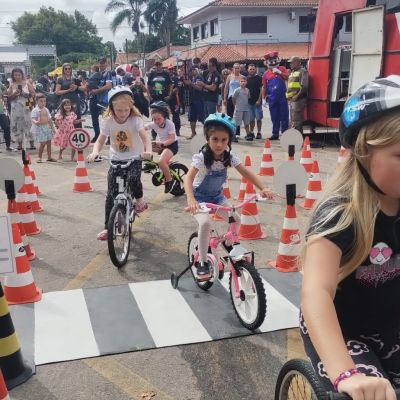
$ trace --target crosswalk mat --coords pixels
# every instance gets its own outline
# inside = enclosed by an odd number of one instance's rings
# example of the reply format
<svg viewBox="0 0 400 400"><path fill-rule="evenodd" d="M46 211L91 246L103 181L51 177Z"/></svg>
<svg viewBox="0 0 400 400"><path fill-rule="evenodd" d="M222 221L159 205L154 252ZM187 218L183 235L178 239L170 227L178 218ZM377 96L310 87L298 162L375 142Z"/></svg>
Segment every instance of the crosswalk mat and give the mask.
<svg viewBox="0 0 400 400"><path fill-rule="evenodd" d="M33 304L10 306L12 316L21 345L24 357L29 358L37 365L140 350L202 342L291 328L298 326L300 274L280 274L273 270L260 269L267 298L267 312L265 320L258 330L253 333L242 326L236 316L230 299L227 273L222 281L216 282L208 292L200 290L190 278L180 279L178 291L173 289L169 280L134 283L125 285L52 292L44 294L41 301Z"/></svg>

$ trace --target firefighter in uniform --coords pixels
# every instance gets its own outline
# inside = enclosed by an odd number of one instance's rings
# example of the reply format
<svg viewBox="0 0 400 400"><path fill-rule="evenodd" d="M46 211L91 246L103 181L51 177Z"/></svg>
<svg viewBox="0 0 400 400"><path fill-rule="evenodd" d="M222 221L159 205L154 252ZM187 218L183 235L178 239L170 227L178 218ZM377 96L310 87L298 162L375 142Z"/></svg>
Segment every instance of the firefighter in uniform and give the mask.
<svg viewBox="0 0 400 400"><path fill-rule="evenodd" d="M307 102L308 83L309 81L308 73L301 65L301 57L293 56L288 60L291 64L291 72L288 79L288 86L286 96L289 102L290 110L291 126L299 131L303 133L304 110Z"/></svg>
<svg viewBox="0 0 400 400"><path fill-rule="evenodd" d="M275 51L269 53L264 56L265 60L264 63L267 67L267 69L263 76L263 97L267 100L270 112L270 114L273 126L271 140L279 139L279 133L282 132L282 133L288 129L289 117L288 104L286 96L286 81L288 78L289 74L286 68L279 65L280 63L279 53Z"/></svg>

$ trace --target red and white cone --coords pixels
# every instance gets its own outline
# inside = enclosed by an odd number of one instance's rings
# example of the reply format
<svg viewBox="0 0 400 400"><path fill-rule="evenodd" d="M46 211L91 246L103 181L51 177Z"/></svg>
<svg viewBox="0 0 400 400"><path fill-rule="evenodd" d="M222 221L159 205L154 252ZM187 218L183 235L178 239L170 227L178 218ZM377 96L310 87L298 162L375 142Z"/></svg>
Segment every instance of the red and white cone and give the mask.
<svg viewBox="0 0 400 400"><path fill-rule="evenodd" d="M77 166L75 172L75 177L74 181L73 190L75 192L87 192L92 191L92 190L88 176L84 158L83 151L78 151L77 160Z"/></svg>
<svg viewBox="0 0 400 400"><path fill-rule="evenodd" d="M300 164L302 164L308 174L311 172L312 165L313 163L313 159L310 147L310 141L308 136L307 135L304 141L302 153L301 152Z"/></svg>
<svg viewBox="0 0 400 400"><path fill-rule="evenodd" d="M13 241L15 249L16 269L16 273L6 275L4 282L4 291L6 299L9 304L19 304L36 302L42 299L42 290L36 287L29 263L22 241L18 226L17 224L13 223L12 228Z"/></svg>
<svg viewBox="0 0 400 400"><path fill-rule="evenodd" d="M288 203L286 210L283 227L281 234L276 260L269 264L281 272L291 272L298 271L298 259L300 254L301 244L299 231L296 212L295 205L289 205Z"/></svg>
<svg viewBox="0 0 400 400"><path fill-rule="evenodd" d="M247 180L242 176L241 182L239 190L239 194L237 198L237 200L242 201L244 200L246 191ZM251 160L249 155L247 155L245 159L245 167L249 168L250 166L251 168Z"/></svg>
<svg viewBox="0 0 400 400"><path fill-rule="evenodd" d="M308 210L312 208L314 204L319 198L321 194L322 190L322 186L320 178L318 162L315 160L313 164L311 172L309 177L307 190L304 202L299 205L303 208Z"/></svg>
<svg viewBox="0 0 400 400"><path fill-rule="evenodd" d="M242 240L253 240L262 239L266 237L266 233L262 231L258 214L257 206L255 200L253 200L245 205L242 209L241 216L241 224L239 230L239 238ZM246 190L245 199L247 199L256 193L252 183L247 183Z"/></svg>
<svg viewBox="0 0 400 400"><path fill-rule="evenodd" d="M340 148L337 162L338 166L344 162L349 154L348 150L345 147L341 146L341 148Z"/></svg>
<svg viewBox="0 0 400 400"><path fill-rule="evenodd" d="M19 215L20 213L20 219L23 225L25 231L28 236L35 235L39 234L41 232L41 228L36 224L35 217L24 186L16 193L16 199Z"/></svg>
<svg viewBox="0 0 400 400"><path fill-rule="evenodd" d="M1 369L0 370L0 400L10 400L9 394L7 389L3 375Z"/></svg>
<svg viewBox="0 0 400 400"><path fill-rule="evenodd" d="M260 168L259 174L257 175L264 176L274 176L274 169L272 161L272 157L270 141L268 138L265 141L262 158Z"/></svg>
<svg viewBox="0 0 400 400"><path fill-rule="evenodd" d="M28 165L31 175L33 185L37 196L40 196L44 193L42 193L37 185L36 179L36 175L34 169L33 170L31 159L28 153L26 153L26 157L29 163Z"/></svg>
<svg viewBox="0 0 400 400"><path fill-rule="evenodd" d="M35 212L39 212L43 211L43 209L40 204L32 181L31 172L28 165L24 165L23 170L25 178L25 182L24 184L27 195L32 207L32 211Z"/></svg>
<svg viewBox="0 0 400 400"><path fill-rule="evenodd" d="M226 199L231 199L231 195L228 183L228 178L227 178L224 183L223 188L223 193Z"/></svg>

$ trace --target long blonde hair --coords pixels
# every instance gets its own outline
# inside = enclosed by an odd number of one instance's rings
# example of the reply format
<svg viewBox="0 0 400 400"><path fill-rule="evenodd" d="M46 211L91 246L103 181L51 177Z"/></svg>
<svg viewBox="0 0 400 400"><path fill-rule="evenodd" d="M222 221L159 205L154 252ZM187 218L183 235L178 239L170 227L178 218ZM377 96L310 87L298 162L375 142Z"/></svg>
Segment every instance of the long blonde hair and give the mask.
<svg viewBox="0 0 400 400"><path fill-rule="evenodd" d="M114 105L119 102L128 102L131 110L129 117L136 117L134 116L142 117L142 116L139 110L135 107L133 99L129 94L125 93L121 94L117 94L119 95L115 97L116 98L111 100L111 104L107 107L103 114L103 118L109 119L115 117L113 106Z"/></svg>
<svg viewBox="0 0 400 400"><path fill-rule="evenodd" d="M367 257L372 246L376 217L379 211L379 203L377 193L369 186L357 165L357 159L369 173L370 169L370 158L372 150L400 143L400 119L399 110L397 109L362 127L359 133L353 150L342 165L328 182L321 198L315 208L311 217L305 245L303 249L302 259L304 260L308 245L321 238L334 235L351 226L354 230L354 239L348 254L342 257L341 267L339 275L339 282L352 273Z"/></svg>

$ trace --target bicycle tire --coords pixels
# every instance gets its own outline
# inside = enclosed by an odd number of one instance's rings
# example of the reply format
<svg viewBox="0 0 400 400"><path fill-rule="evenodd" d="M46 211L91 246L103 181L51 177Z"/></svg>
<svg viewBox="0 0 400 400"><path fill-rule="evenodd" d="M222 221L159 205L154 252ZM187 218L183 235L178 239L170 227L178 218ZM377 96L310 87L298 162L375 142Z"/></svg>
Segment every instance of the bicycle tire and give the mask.
<svg viewBox="0 0 400 400"><path fill-rule="evenodd" d="M198 244L198 233L194 231L189 238L188 242L187 253L188 257L188 261L191 266L190 270L194 280L197 286L201 289L205 291L206 291L211 288L212 284L213 286L213 281L207 280L209 281L203 281L201 282L197 280L193 269L194 268L193 256L192 254L193 250L197 250L197 246L192 241L196 240ZM209 251L211 250L210 248Z"/></svg>
<svg viewBox="0 0 400 400"><path fill-rule="evenodd" d="M80 99L79 103L80 111L81 109L81 114L82 116L86 114L88 111L88 105L86 101L87 100Z"/></svg>
<svg viewBox="0 0 400 400"><path fill-rule="evenodd" d="M131 237L132 233L131 231L132 223L133 222L129 221L128 226L124 225L125 233L128 235L127 242L128 243L124 242L124 251L122 255L123 256L119 256L115 246L114 242L116 238L114 234L114 229L117 228L118 230L118 221L116 221L116 218L120 218L120 220L126 221L126 205L119 203L115 203L111 211L108 222L108 238L107 238L109 254L112 262L117 268L123 267L127 262L129 254L130 249ZM120 216L117 214L120 213Z"/></svg>
<svg viewBox="0 0 400 400"><path fill-rule="evenodd" d="M187 174L188 170L188 169L184 164L178 163L172 163L174 164L170 166L170 169L174 171L176 173L172 175L173 179L176 181L176 185L172 191L170 192L175 196L182 196L185 192L183 185L183 177ZM175 175L176 174L177 178Z"/></svg>
<svg viewBox="0 0 400 400"><path fill-rule="evenodd" d="M275 388L275 400L294 400L298 399L305 400L328 400L329 396L316 375L311 365L308 361L300 359L294 359L286 362L280 370Z"/></svg>
<svg viewBox="0 0 400 400"><path fill-rule="evenodd" d="M230 295L232 304L236 314L239 320L243 326L250 330L255 330L262 324L265 318L267 306L266 305L266 296L264 286L261 278L255 266L244 260L236 262L236 269L238 267L243 277L243 270L246 270L250 276L254 284L253 290L257 296L257 311L255 317L245 321L243 314L242 307L246 308L246 297L250 297L242 289L240 299L236 299L234 295L235 290L232 278L232 272L230 273L229 280ZM243 288L243 281L242 286Z"/></svg>

